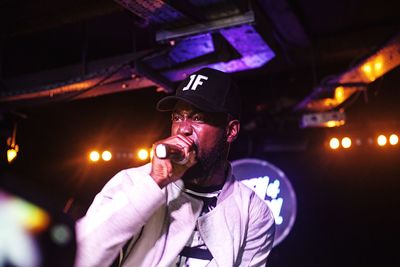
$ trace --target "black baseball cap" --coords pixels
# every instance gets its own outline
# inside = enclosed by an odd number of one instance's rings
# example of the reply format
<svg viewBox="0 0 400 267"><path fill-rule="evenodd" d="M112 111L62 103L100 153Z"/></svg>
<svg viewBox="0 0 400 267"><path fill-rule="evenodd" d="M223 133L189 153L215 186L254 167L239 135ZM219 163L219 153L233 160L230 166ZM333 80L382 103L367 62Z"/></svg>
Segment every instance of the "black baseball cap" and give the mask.
<svg viewBox="0 0 400 267"><path fill-rule="evenodd" d="M229 114L235 118L240 120L241 106L241 101L239 89L228 73L209 68L203 68L189 75L181 82L173 96L167 96L161 99L157 104L157 110L162 111L169 111L173 110L177 101L182 100L205 112L217 112Z"/></svg>

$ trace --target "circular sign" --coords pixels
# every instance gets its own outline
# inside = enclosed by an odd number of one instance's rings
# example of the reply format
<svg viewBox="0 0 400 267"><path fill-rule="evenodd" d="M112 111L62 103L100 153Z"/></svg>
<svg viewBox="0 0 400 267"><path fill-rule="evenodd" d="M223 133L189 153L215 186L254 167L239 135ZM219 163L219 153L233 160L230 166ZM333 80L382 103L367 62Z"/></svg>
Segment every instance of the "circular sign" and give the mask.
<svg viewBox="0 0 400 267"><path fill-rule="evenodd" d="M240 181L250 188L260 197L265 200L274 215L276 226L274 242L273 247L277 245L288 235L292 228L296 217L296 197L293 188L283 172L280 169L264 160L247 158L238 160L232 162L233 173L236 179Z"/></svg>

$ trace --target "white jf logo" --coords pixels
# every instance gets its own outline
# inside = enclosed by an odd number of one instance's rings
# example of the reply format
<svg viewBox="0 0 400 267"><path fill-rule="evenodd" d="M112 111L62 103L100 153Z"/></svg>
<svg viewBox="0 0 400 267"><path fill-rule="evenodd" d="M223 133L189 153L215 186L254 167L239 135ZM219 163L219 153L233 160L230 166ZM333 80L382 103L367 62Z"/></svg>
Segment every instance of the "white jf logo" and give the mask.
<svg viewBox="0 0 400 267"><path fill-rule="evenodd" d="M197 86L201 85L203 84L203 80L208 80L208 77L203 75L195 75L195 74L190 76L190 80L189 83L181 90L183 91L191 89L192 90L196 90Z"/></svg>

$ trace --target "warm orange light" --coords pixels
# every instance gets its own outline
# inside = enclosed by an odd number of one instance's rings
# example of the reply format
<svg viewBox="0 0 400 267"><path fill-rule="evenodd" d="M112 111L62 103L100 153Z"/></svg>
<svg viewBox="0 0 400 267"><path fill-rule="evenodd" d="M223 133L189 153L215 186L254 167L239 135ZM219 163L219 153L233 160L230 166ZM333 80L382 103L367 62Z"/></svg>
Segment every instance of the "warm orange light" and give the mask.
<svg viewBox="0 0 400 267"><path fill-rule="evenodd" d="M377 61L376 63L375 61L374 67L375 71L379 73L381 71L382 67L382 62L381 61Z"/></svg>
<svg viewBox="0 0 400 267"><path fill-rule="evenodd" d="M379 135L377 138L377 143L379 146L383 146L387 144L387 140L386 136L382 135Z"/></svg>
<svg viewBox="0 0 400 267"><path fill-rule="evenodd" d="M322 103L324 107L330 107L335 106L337 105L337 101L336 99L328 98L324 98L323 100L322 98Z"/></svg>
<svg viewBox="0 0 400 267"><path fill-rule="evenodd" d="M348 149L346 148L350 148L352 144L352 142L350 138L348 137L344 137L343 139L342 137L341 143L342 147Z"/></svg>
<svg viewBox="0 0 400 267"><path fill-rule="evenodd" d="M39 232L47 227L50 222L50 218L48 214L43 210L39 208L32 205L30 208L28 205L30 204L25 204L28 206L26 207L30 209L30 216L27 216L26 220L25 220L24 224L26 224L27 228L34 232Z"/></svg>
<svg viewBox="0 0 400 267"><path fill-rule="evenodd" d="M110 161L112 158L112 153L110 151L106 150L107 151L103 151L102 155L102 159L105 161Z"/></svg>
<svg viewBox="0 0 400 267"><path fill-rule="evenodd" d="M14 217L15 223L19 224L25 228L25 230L31 231L37 233L41 231L47 227L50 222L50 218L46 211L35 205L24 200L15 198L10 201L5 203L6 207L13 211L13 215Z"/></svg>
<svg viewBox="0 0 400 267"><path fill-rule="evenodd" d="M16 158L18 150L17 148L11 148L7 150L7 159L10 164L15 158Z"/></svg>
<svg viewBox="0 0 400 267"><path fill-rule="evenodd" d="M330 148L336 150L334 149L338 149L340 145L339 139L337 138L331 138L329 144Z"/></svg>
<svg viewBox="0 0 400 267"><path fill-rule="evenodd" d="M326 127L330 128L334 127L338 126L337 125L336 121L329 121L325 123Z"/></svg>
<svg viewBox="0 0 400 267"><path fill-rule="evenodd" d="M358 146L361 146L362 144L362 142L360 138L358 138L355 140L355 144Z"/></svg>
<svg viewBox="0 0 400 267"><path fill-rule="evenodd" d="M325 122L323 125L326 127L330 128L337 127L341 126L345 124L345 121L343 120L332 120Z"/></svg>
<svg viewBox="0 0 400 267"><path fill-rule="evenodd" d="M378 77L379 77L383 74L385 70L384 61L382 57L377 57L373 59L370 59L368 63L364 64L361 68L362 71L368 79L368 80L373 81Z"/></svg>
<svg viewBox="0 0 400 267"><path fill-rule="evenodd" d="M367 64L363 66L362 69L364 72L364 73L369 74L371 73L372 69L370 64Z"/></svg>
<svg viewBox="0 0 400 267"><path fill-rule="evenodd" d="M399 140L399 137L395 134L391 134L393 135L390 135L389 139L389 143L392 145L394 145L398 144Z"/></svg>
<svg viewBox="0 0 400 267"><path fill-rule="evenodd" d="M335 89L335 99L340 103L342 103L344 100L345 96L344 91L344 87L342 86L340 86Z"/></svg>
<svg viewBox="0 0 400 267"><path fill-rule="evenodd" d="M89 159L93 162L97 162L100 158L100 155L98 151L91 151L89 155Z"/></svg>
<svg viewBox="0 0 400 267"><path fill-rule="evenodd" d="M144 160L143 161L148 159L149 158L149 154L147 150L148 149L140 149L137 154L137 155L140 160Z"/></svg>
<svg viewBox="0 0 400 267"><path fill-rule="evenodd" d="M362 70L367 78L369 79L367 80L374 81L376 79L375 72L372 68L370 64L371 63L369 63L365 64L362 68Z"/></svg>

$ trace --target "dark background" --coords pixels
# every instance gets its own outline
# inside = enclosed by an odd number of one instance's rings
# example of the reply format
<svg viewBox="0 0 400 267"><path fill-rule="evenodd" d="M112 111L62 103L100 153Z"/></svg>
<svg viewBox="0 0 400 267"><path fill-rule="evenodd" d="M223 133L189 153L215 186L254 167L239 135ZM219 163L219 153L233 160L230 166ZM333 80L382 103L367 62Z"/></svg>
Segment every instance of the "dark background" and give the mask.
<svg viewBox="0 0 400 267"><path fill-rule="evenodd" d="M329 75L341 73L382 45L399 30L397 1L300 1L286 1L306 30L310 43L306 48L292 48L287 52L278 44L276 58L261 68L231 74L240 86L244 105L241 135L232 148L231 160L248 157L257 158L269 161L284 171L295 189L298 206L296 222L288 237L271 252L268 266L400 266L398 254L400 187L400 146L380 148L366 142L367 138L375 138L378 133L391 132L400 133L399 93L400 75L398 67L369 85L367 91L351 99L345 107L347 118L346 125L339 128L299 129L300 114L293 111L293 106L307 96L318 83ZM73 204L68 212L75 219L83 215L96 193L119 169L137 166L144 163L134 159L114 159L109 162L89 163L87 153L92 149L109 149L114 152L134 151L140 147L150 147L153 142L169 134L169 116L155 111L155 103L166 94L153 87L71 101L44 101L38 98L26 103L2 103L1 140L2 151L6 149L5 140L11 133L13 123L18 122L17 141L21 149L14 164L7 164L2 152L2 185L44 205L62 211L68 200L73 199ZM2 1L1 70L2 86L7 80L41 71L54 69L82 62L82 47L86 47L85 60L94 60L156 46L154 39L154 28L138 27L138 18L112 1ZM332 151L325 146L332 135L358 137L363 140L363 145L346 150ZM2 91L6 92L13 89L3 86Z"/></svg>

